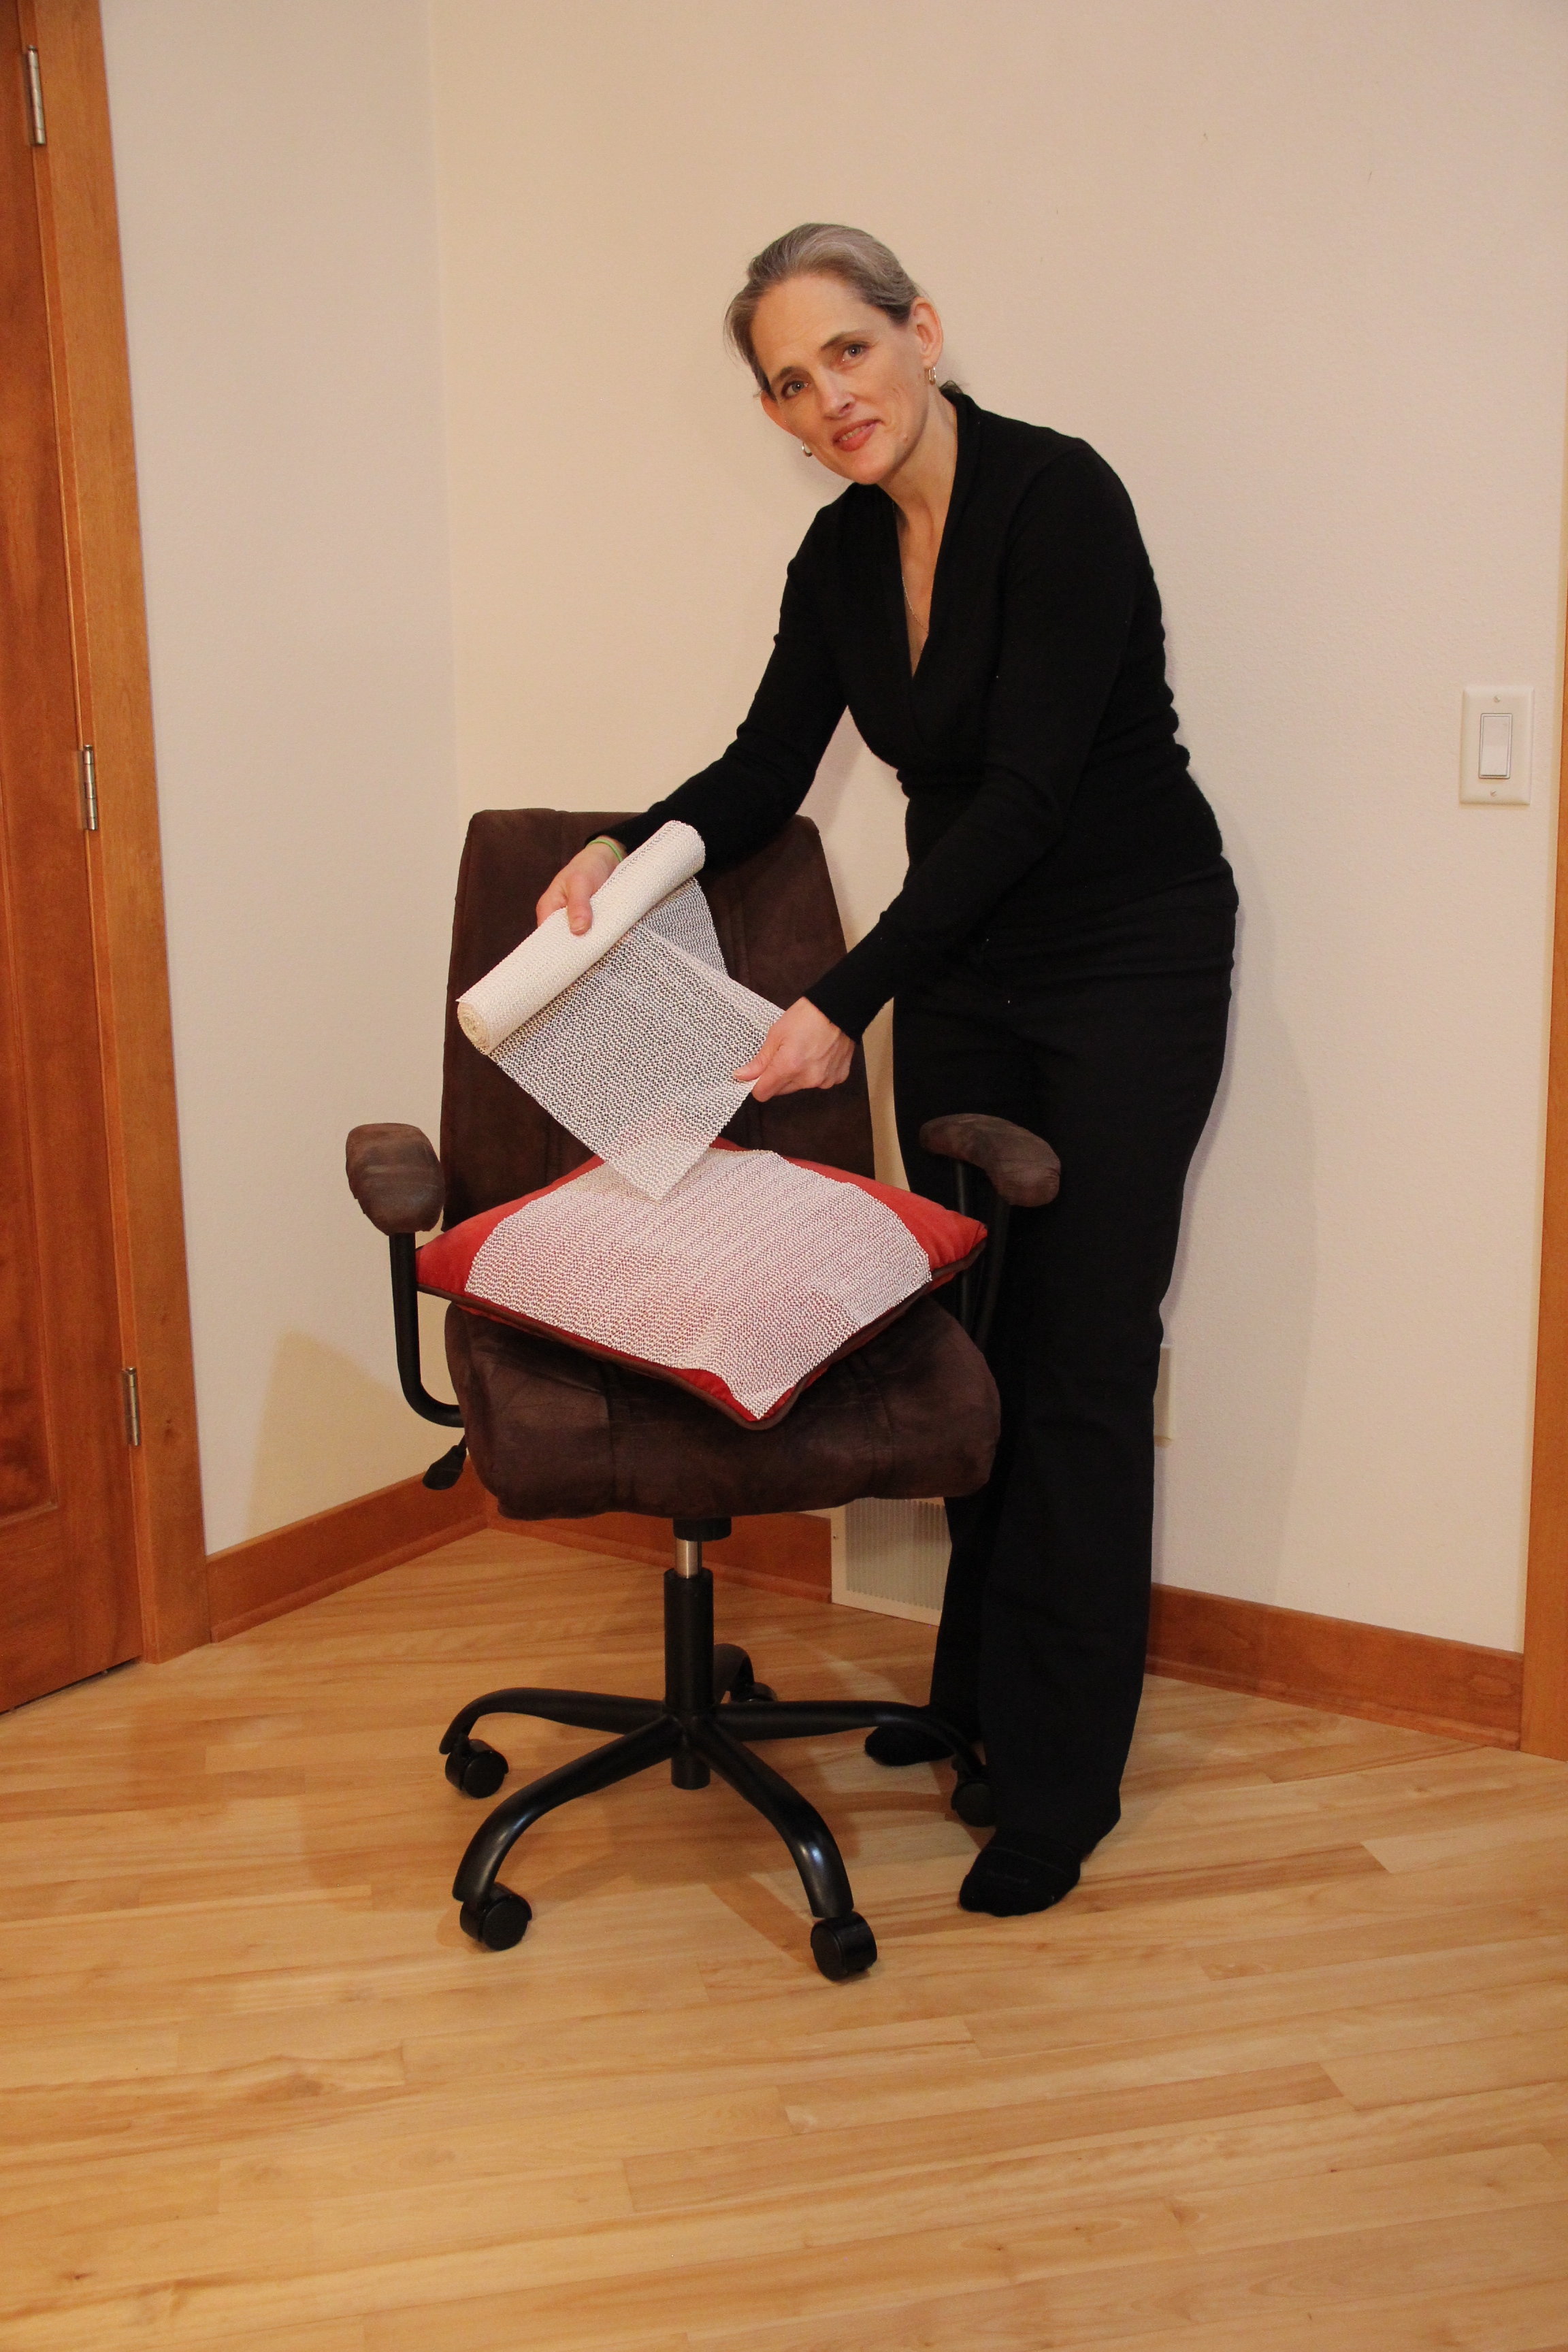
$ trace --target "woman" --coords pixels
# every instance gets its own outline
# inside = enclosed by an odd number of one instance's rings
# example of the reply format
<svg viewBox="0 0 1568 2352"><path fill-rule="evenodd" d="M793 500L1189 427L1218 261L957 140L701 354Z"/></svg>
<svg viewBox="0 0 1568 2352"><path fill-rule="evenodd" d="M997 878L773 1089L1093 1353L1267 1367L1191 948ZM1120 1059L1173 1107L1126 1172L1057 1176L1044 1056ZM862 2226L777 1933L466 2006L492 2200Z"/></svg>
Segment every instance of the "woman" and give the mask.
<svg viewBox="0 0 1568 2352"><path fill-rule="evenodd" d="M1191 778L1164 674L1160 601L1128 498L1110 468L1082 441L986 413L939 377L940 318L888 249L859 230L807 224L759 254L727 316L728 335L756 377L764 413L849 488L819 512L789 569L774 650L749 714L724 756L609 840L589 844L539 901L587 929L590 896L623 856L671 817L694 825L716 870L751 856L798 809L844 708L907 792L908 880L874 929L781 1016L745 1069L758 1098L846 1079L856 1037L892 997L898 1123L910 1185L950 1202L952 1170L919 1149L922 1122L957 1109L1005 1116L1049 1139L1063 1162L1057 1203L1016 1215L991 1356L1003 1398L1003 1437L988 1486L949 1508L953 1548L931 1683L931 1706L985 1745L997 1825L959 1891L964 1907L1003 1915L1046 1909L1076 1885L1081 1859L1120 1818L1119 1789L1141 1694L1151 1575L1153 1387L1186 1170L1213 1101L1223 1061L1237 900L1213 815ZM939 1735L879 1732L867 1745L879 1761L908 1764L948 1752Z"/></svg>

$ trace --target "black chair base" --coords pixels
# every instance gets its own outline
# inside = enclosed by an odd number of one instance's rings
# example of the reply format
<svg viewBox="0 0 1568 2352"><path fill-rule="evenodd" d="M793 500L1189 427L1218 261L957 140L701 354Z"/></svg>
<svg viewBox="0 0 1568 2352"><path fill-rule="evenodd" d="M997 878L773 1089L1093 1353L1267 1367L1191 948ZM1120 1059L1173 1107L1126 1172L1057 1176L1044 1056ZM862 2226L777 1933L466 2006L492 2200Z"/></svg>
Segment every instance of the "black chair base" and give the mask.
<svg viewBox="0 0 1568 2352"><path fill-rule="evenodd" d="M781 1701L756 1680L745 1651L713 1642L712 1576L700 1560L702 1542L729 1533L728 1521L676 1521L677 1567L664 1576L666 1695L662 1701L595 1693L522 1687L489 1692L459 1711L441 1741L447 1780L466 1795L487 1799L498 1790L508 1769L503 1755L471 1734L478 1721L495 1713L529 1716L619 1736L520 1790L499 1804L469 1843L453 1885L464 1931L487 1949L510 1948L522 1939L531 1915L525 1900L498 1884L497 1873L522 1831L555 1807L668 1760L673 1785L690 1790L707 1786L715 1772L773 1826L795 1861L815 1920L810 1945L820 1972L837 1981L865 1972L878 1957L873 1931L857 1911L841 1853L825 1821L791 1784L751 1750L758 1742L896 1725L939 1730L951 1742L958 1774L953 1804L963 1819L978 1824L987 1819L989 1793L981 1762L963 1736L921 1707L879 1701Z"/></svg>

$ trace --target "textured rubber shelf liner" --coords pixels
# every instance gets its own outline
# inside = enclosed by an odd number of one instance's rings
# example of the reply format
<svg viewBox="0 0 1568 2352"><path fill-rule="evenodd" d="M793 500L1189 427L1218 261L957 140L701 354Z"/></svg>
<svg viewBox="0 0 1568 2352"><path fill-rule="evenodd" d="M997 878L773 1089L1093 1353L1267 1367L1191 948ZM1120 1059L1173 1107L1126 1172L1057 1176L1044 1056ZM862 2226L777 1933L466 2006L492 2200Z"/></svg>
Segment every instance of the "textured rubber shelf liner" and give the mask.
<svg viewBox="0 0 1568 2352"><path fill-rule="evenodd" d="M501 1220L477 1251L466 1286L471 1295L624 1355L720 1378L747 1411L759 1418L874 1321L930 1284L932 1269L926 1251L892 1211L857 1187L795 1167L772 1151L715 1150L703 1153L682 1184L653 1202L607 1165L534 1199Z"/></svg>
<svg viewBox="0 0 1568 2352"><path fill-rule="evenodd" d="M731 1076L759 1048L780 1010L727 974L707 902L693 877L703 861L703 843L692 828L672 821L623 862L595 896L590 933L574 939L560 909L461 998L457 1011L466 1034L573 1134L651 1199L663 1199L728 1124L750 1090Z"/></svg>

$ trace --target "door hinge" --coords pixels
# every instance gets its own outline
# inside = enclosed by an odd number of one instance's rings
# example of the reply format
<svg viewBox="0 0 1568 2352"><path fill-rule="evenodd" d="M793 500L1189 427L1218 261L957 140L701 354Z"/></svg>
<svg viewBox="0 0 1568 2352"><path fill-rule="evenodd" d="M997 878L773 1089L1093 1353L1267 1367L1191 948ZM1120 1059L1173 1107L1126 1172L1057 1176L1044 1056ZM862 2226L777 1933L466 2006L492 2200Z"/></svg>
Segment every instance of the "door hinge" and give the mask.
<svg viewBox="0 0 1568 2352"><path fill-rule="evenodd" d="M121 1374L127 1444L132 1447L139 1447L142 1443L142 1419L139 1391L139 1379L137 1367L123 1368Z"/></svg>
<svg viewBox="0 0 1568 2352"><path fill-rule="evenodd" d="M100 829L100 815L94 746L89 743L81 745L79 756L80 784L84 830L95 834Z"/></svg>
<svg viewBox="0 0 1568 2352"><path fill-rule="evenodd" d="M37 148L43 148L47 143L42 79L38 50L32 46L25 49L25 63L30 143Z"/></svg>

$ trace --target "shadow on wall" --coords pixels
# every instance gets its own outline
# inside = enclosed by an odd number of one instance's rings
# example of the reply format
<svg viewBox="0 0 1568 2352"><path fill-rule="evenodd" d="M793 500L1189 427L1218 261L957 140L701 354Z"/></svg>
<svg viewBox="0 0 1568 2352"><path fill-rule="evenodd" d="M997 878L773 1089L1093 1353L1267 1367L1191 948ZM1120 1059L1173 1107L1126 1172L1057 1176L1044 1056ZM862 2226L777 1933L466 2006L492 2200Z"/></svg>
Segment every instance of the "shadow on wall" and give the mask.
<svg viewBox="0 0 1568 2352"><path fill-rule="evenodd" d="M393 1377L384 1382L366 1374L355 1360L308 1334L285 1333L276 1350L268 1386L244 1533L248 1538L335 1507L345 1500L344 1459L354 1465L352 1492L360 1495L420 1474L450 1444L453 1433L419 1420L406 1406ZM439 1333L445 1307L435 1300L422 1302L425 1377L432 1394L450 1397ZM385 1342L389 1374L394 1363L390 1308Z"/></svg>
<svg viewBox="0 0 1568 2352"><path fill-rule="evenodd" d="M1225 829L1241 901L1229 1045L1219 1097L1188 1175L1186 1216L1165 1313L1167 1331L1180 1333L1173 1446L1157 1454L1155 1571L1157 1580L1261 1599L1278 1599L1298 1467L1316 1286L1314 1139L1308 1087L1274 989L1276 941L1267 888L1237 835L1233 815ZM1202 1557L1168 1541L1167 1494L1173 1484L1181 1486L1180 1525L1202 1531ZM1194 1259L1215 1261L1193 1284L1203 1318L1181 1319L1181 1300L1188 1266Z"/></svg>

